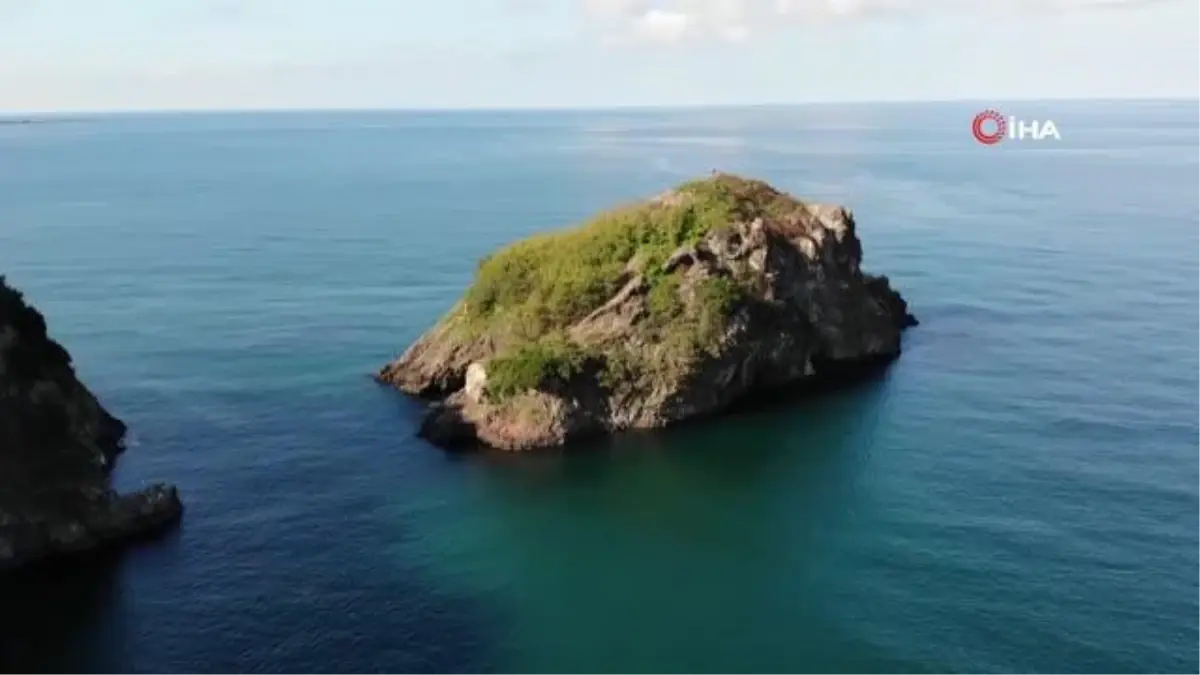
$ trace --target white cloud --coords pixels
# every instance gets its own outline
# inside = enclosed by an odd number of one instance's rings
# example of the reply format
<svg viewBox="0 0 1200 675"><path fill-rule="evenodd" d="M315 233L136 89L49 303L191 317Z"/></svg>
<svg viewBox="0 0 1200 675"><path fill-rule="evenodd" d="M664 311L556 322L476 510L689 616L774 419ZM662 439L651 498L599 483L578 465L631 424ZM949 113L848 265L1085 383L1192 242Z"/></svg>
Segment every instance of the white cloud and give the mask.
<svg viewBox="0 0 1200 675"><path fill-rule="evenodd" d="M685 39L714 39L734 42L746 40L754 33L777 25L782 21L799 21L846 20L876 15L952 13L982 15L1125 8L1158 3L1186 2L1191 0L657 0L583 0L585 15L601 22L608 28L644 40L676 44Z"/></svg>
<svg viewBox="0 0 1200 675"><path fill-rule="evenodd" d="M654 8L646 11L634 19L632 28L636 37L649 41L670 43L679 41L688 33L691 21L690 15L677 11L671 11Z"/></svg>
<svg viewBox="0 0 1200 675"><path fill-rule="evenodd" d="M584 0L585 9L590 15L601 17L618 17L627 16L636 11L643 3L638 0Z"/></svg>

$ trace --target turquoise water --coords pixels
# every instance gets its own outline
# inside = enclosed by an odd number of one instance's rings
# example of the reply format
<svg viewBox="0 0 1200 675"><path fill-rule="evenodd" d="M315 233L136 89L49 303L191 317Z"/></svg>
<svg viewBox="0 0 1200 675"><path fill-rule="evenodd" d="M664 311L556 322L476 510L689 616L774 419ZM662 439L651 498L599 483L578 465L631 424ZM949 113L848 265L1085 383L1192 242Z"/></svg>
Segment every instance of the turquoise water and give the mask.
<svg viewBox="0 0 1200 675"><path fill-rule="evenodd" d="M123 489L161 478L178 482L188 506L182 529L163 540L91 563L43 569L4 586L0 660L5 669L160 671L1196 671L1198 667L1198 125L1196 104L1007 104L1005 114L1056 121L1063 141L977 146L968 133L977 105L905 105L671 112L399 113L119 116L0 128L0 268L48 315L53 333L71 349L83 377L134 433L117 477ZM759 175L799 195L854 207L870 271L889 274L923 324L906 335L905 354L884 376L815 398L770 401L713 422L594 443L576 453L519 457L447 456L413 437L421 407L367 377L423 331L465 288L478 258L497 245L716 169Z"/></svg>

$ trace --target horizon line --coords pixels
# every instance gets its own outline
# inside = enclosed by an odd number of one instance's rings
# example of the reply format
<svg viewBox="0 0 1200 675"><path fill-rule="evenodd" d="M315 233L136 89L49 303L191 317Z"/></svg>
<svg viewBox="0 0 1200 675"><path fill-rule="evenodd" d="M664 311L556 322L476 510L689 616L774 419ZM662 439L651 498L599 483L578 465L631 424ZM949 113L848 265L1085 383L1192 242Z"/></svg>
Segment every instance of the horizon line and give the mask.
<svg viewBox="0 0 1200 675"><path fill-rule="evenodd" d="M376 106L281 106L209 108L195 107L73 108L51 109L0 109L0 119L17 118L31 120L37 117L83 116L96 115L308 113L354 112L435 113L506 112L583 112L787 108L827 106L952 104L1045 103L1200 103L1200 95L1182 96L1167 95L1140 97L1084 96L1028 97L897 99L834 99L788 102L726 103L703 103L685 102L677 103L576 105L572 104L554 105Z"/></svg>

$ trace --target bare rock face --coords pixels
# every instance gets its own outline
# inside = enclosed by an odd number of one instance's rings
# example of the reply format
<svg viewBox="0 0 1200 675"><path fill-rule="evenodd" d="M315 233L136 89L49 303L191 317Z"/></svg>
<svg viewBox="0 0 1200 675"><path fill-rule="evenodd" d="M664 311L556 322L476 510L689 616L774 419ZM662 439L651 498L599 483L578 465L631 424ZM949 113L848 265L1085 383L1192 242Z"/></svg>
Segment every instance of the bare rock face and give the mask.
<svg viewBox="0 0 1200 675"><path fill-rule="evenodd" d="M861 272L862 251L851 212L839 206L803 203L761 182L717 173L646 202L608 213L579 228L519 242L483 261L473 288L442 321L378 374L379 379L409 393L436 400L420 433L441 446L480 442L499 449L520 450L559 445L578 437L637 428L654 428L722 410L756 390L887 363L901 354L901 331L917 322L887 279Z"/></svg>
<svg viewBox="0 0 1200 675"><path fill-rule="evenodd" d="M75 375L68 352L48 336L44 318L0 277L0 568L11 567L65 553L81 552L113 541L154 532L178 520L183 510L174 486L155 485L136 493L120 496L111 489L108 476L121 450L126 426L106 411Z"/></svg>

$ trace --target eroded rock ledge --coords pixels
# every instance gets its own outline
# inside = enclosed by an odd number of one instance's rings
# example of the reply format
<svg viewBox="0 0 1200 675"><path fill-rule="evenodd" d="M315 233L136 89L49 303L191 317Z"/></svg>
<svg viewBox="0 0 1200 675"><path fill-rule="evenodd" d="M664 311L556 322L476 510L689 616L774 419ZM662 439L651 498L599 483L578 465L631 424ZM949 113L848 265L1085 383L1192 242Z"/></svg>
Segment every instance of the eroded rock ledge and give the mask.
<svg viewBox="0 0 1200 675"><path fill-rule="evenodd" d="M377 374L378 379L411 394L434 400L420 433L441 446L478 442L500 449L519 450L559 445L578 437L638 428L653 428L720 411L758 389L794 383L851 366L886 363L901 354L901 333L917 322L886 278L861 271L862 251L851 212L840 206L803 203L762 182L724 174L686 183L651 200L610 211L577 228L541 235L508 246L483 261L471 289L441 321Z"/></svg>
<svg viewBox="0 0 1200 675"><path fill-rule="evenodd" d="M49 337L43 316L0 276L0 570L62 554L82 552L119 540L151 534L179 520L183 509L175 487L157 484L135 493L120 495L111 489L109 475L117 457L122 451L126 425L106 411L88 389L76 378L68 351Z"/></svg>

